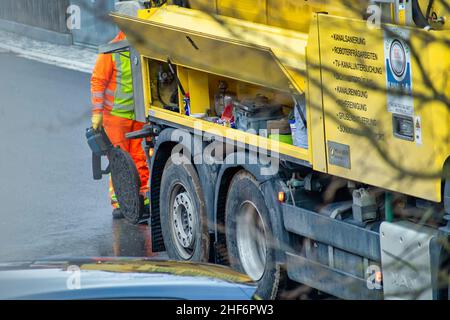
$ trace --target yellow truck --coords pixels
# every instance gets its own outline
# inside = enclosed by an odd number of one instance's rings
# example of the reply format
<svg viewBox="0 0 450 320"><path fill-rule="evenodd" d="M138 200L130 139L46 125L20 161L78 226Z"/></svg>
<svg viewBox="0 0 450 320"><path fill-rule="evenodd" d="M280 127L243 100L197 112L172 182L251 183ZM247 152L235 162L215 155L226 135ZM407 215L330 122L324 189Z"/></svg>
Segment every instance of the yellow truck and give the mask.
<svg viewBox="0 0 450 320"><path fill-rule="evenodd" d="M349 299L449 299L450 173L450 55L449 8L445 1L397 0L370 1L286 0L190 0L186 1L140 1L139 17L111 14L114 20L127 35L133 71L136 119L147 123L143 130L130 134L128 138L144 138L151 171L149 191L153 250L166 250L170 258L180 260L207 261L230 265L258 282L258 295L266 300L279 297L288 282L297 282L338 297Z"/></svg>

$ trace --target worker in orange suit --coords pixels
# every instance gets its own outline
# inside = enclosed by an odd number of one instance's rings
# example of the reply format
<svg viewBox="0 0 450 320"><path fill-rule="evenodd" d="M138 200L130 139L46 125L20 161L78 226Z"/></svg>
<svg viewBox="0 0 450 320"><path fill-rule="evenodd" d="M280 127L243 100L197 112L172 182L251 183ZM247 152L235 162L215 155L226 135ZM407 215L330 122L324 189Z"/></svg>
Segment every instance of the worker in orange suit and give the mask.
<svg viewBox="0 0 450 320"><path fill-rule="evenodd" d="M141 183L141 188L140 192L144 199L144 205L148 206L147 192L148 188L149 170L147 165L145 153L142 147L142 139L134 139L130 140L126 139L125 134L134 131L142 129L143 123L135 121L132 77L130 56L129 52L100 54L97 59L91 78L92 125L96 131L103 126L112 144L128 152L131 156L135 164L139 174ZM123 218L120 208L110 178L110 194L114 218ZM114 43L125 39L126 37L124 33L120 31L112 41Z"/></svg>

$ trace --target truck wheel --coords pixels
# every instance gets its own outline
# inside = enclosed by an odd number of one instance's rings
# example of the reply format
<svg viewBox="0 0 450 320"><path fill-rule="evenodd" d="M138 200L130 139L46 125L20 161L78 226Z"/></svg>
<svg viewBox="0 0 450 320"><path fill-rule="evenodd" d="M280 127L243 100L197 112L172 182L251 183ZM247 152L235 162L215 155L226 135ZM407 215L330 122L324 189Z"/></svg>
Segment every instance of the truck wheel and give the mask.
<svg viewBox="0 0 450 320"><path fill-rule="evenodd" d="M207 262L209 254L209 238L204 197L198 176L193 166L187 158L184 159L183 164L174 164L170 157L164 168L161 182L160 197L160 212L161 224L165 247L167 251L169 258L177 260L185 260Z"/></svg>
<svg viewBox="0 0 450 320"><path fill-rule="evenodd" d="M256 294L263 299L276 299L281 282L285 280L284 273L280 265L276 264L275 254L275 250L272 239L272 230L269 213L262 194L258 187L256 179L252 175L245 171L240 171L234 177L231 182L226 203L225 229L229 260L232 268L242 273L245 273L259 284Z"/></svg>

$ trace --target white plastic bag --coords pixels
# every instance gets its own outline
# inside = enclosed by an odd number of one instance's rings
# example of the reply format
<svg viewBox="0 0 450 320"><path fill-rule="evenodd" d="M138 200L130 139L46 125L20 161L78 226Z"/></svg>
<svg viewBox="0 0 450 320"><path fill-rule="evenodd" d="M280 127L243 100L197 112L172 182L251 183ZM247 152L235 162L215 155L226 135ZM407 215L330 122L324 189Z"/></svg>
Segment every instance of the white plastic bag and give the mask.
<svg viewBox="0 0 450 320"><path fill-rule="evenodd" d="M306 100L305 95L294 97L295 106L294 109L295 125L291 124L291 129L295 130L295 134L293 130L292 134L294 145L301 148L308 149L308 136L306 120Z"/></svg>

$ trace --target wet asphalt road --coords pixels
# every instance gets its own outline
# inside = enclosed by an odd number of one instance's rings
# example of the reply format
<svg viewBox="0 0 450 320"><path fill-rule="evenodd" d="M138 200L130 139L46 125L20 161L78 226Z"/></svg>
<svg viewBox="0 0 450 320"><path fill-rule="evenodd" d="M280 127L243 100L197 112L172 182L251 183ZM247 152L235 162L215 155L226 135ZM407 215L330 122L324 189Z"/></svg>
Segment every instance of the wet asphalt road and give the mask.
<svg viewBox="0 0 450 320"><path fill-rule="evenodd" d="M147 225L133 226L123 221L113 221L107 193L107 178L97 182L92 179L91 156L84 134L90 123L89 106L89 81L90 75L17 57L10 53L0 52L0 224L0 261L26 260L48 257L79 256L154 256L151 249L150 234Z"/></svg>

